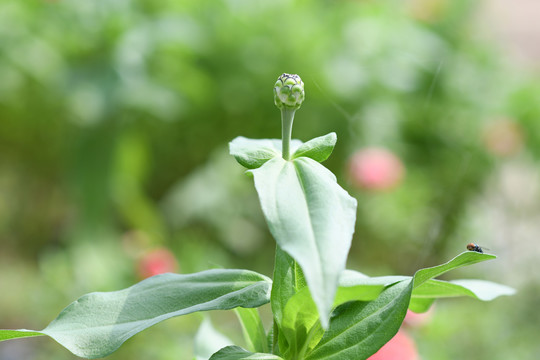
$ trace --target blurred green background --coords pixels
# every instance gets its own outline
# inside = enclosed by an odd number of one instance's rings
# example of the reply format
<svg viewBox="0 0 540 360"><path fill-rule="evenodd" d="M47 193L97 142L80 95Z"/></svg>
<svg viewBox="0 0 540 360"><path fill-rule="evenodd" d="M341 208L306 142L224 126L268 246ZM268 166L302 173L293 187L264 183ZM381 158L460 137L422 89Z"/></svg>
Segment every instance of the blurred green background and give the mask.
<svg viewBox="0 0 540 360"><path fill-rule="evenodd" d="M272 86L281 72L298 73L305 83L306 100L296 116L293 137L306 141L334 130L338 136L337 148L325 165L338 176L338 180L359 202L357 226L348 266L371 275L412 274L416 269L445 261L464 250L468 242L483 244L500 257L497 261L448 275L452 277L479 277L517 287L518 295L486 304L464 298L438 302L425 325L411 330L422 359L539 359L538 343L540 288L538 268L540 225L540 78L533 62L515 60L496 36L497 24L480 4L462 0L352 1L266 0L196 0L186 1L113 0L0 1L0 328L43 328L62 308L84 293L125 288L144 277L144 260L156 249L166 249L174 255L176 272L188 273L216 267L249 269L271 275L274 243L266 227L251 180L228 153L227 143L235 137L276 138L280 136L279 112L273 104ZM162 323L132 338L109 359L190 359L193 338L202 317L194 315ZM353 170L356 153L375 148L391 154L402 171L388 187L374 188L362 182ZM48 338L0 343L0 359L71 359L75 357ZM219 330L229 333L239 330L232 315L218 312L211 315Z"/></svg>

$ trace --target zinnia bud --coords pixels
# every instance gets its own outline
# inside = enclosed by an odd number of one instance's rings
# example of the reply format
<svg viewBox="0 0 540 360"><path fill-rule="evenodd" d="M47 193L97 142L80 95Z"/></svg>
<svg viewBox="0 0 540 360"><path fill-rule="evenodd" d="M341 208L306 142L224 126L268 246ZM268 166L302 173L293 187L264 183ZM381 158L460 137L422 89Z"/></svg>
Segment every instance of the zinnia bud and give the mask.
<svg viewBox="0 0 540 360"><path fill-rule="evenodd" d="M280 109L285 107L296 110L299 109L305 98L304 84L298 75L283 73L276 82L274 86L274 99L276 106Z"/></svg>

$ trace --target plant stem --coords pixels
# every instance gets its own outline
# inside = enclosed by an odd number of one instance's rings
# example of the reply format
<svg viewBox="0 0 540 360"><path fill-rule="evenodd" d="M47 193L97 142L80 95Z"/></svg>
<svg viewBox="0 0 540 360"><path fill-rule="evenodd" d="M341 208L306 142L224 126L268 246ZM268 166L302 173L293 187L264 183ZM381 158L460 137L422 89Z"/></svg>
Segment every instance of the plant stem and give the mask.
<svg viewBox="0 0 540 360"><path fill-rule="evenodd" d="M294 116L296 109L284 107L281 109L282 127L282 155L283 159L288 160L290 159L290 146Z"/></svg>
<svg viewBox="0 0 540 360"><path fill-rule="evenodd" d="M278 349L278 345L279 327L277 323L274 318L273 325L272 337L271 352L272 354L276 354Z"/></svg>

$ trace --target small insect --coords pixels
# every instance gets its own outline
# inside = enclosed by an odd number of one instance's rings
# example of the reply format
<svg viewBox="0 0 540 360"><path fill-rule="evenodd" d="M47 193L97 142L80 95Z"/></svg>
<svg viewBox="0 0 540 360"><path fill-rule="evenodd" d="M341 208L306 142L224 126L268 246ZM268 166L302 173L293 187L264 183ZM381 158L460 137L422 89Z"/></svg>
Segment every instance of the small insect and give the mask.
<svg viewBox="0 0 540 360"><path fill-rule="evenodd" d="M483 248L478 245L474 243L471 243L467 244L467 250L472 251L478 252L479 253L483 253Z"/></svg>

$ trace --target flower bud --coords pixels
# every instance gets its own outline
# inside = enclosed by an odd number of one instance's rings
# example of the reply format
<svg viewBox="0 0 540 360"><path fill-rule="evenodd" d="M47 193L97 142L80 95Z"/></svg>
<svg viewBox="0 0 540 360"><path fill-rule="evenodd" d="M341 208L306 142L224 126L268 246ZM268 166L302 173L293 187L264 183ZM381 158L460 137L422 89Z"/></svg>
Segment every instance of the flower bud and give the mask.
<svg viewBox="0 0 540 360"><path fill-rule="evenodd" d="M298 75L283 73L276 82L274 86L274 100L276 105L279 109L283 109L285 107L296 110L299 109L305 97L304 84Z"/></svg>

